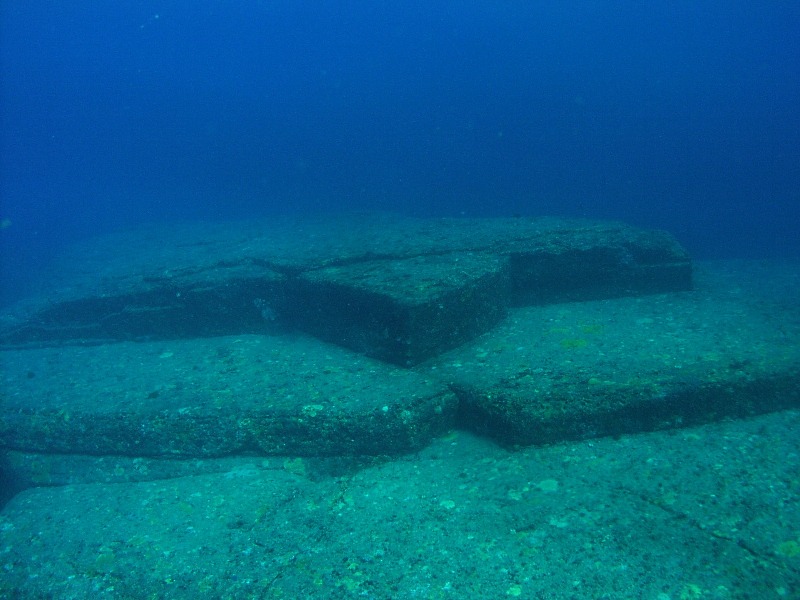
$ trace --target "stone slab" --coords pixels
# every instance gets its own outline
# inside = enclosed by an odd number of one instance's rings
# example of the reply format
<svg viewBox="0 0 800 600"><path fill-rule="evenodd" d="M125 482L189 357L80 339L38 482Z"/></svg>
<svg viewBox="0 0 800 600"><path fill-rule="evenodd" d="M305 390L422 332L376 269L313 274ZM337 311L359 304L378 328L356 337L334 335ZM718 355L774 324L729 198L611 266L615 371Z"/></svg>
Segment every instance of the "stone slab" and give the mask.
<svg viewBox="0 0 800 600"><path fill-rule="evenodd" d="M274 330L277 324L272 310L264 299L279 296L285 285L285 276L265 267L249 264L239 264L206 270L186 270L159 276L153 274L118 282L113 291L38 303L31 316L6 327L2 340L8 345L50 345L73 342L97 344L125 340L171 339L215 336L238 332L262 333Z"/></svg>
<svg viewBox="0 0 800 600"><path fill-rule="evenodd" d="M459 397L459 426L489 435L505 444L538 444L674 427L733 417L740 417L800 405L800 263L700 263L696 268L696 291L682 293L521 308L513 310L501 325L474 341L425 365L420 372L448 381Z"/></svg>
<svg viewBox="0 0 800 600"><path fill-rule="evenodd" d="M307 337L247 336L51 348L11 350L0 353L2 380L0 400L0 447L25 452L196 458L248 454L346 455L395 454L419 449L452 424L456 400L444 384Z"/></svg>
<svg viewBox="0 0 800 600"><path fill-rule="evenodd" d="M60 261L42 295L6 312L0 327L0 344L22 346L69 342L98 343L113 340L148 340L266 332L291 327L401 366L417 363L453 347L495 326L509 304L525 304L683 290L691 288L691 263L685 251L668 233L644 231L616 223L547 219L409 219L397 217L332 217L325 219L283 219L274 221L156 228L106 237L77 246Z"/></svg>
<svg viewBox="0 0 800 600"><path fill-rule="evenodd" d="M571 443L509 452L464 433L443 437L419 453L342 475L309 478L304 459L244 459L222 472L136 483L94 484L32 489L21 493L0 513L0 596L11 598L167 598L196 600L226 598L457 598L467 600L493 598L641 598L646 600L708 598L796 598L800 593L800 486L798 471L800 412L788 412L676 431Z"/></svg>
<svg viewBox="0 0 800 600"><path fill-rule="evenodd" d="M609 224L596 224L592 226L565 225L561 229L544 232L539 235L509 239L503 246L502 252L509 260L510 302L518 306L544 304L688 290L692 288L692 271L685 252L671 235L662 231L646 231Z"/></svg>
<svg viewBox="0 0 800 600"><path fill-rule="evenodd" d="M302 469L304 476L315 480L326 477L347 475L362 468L390 460L386 455L327 456L267 455L256 456L251 454L217 457L189 458L183 457L67 454L38 453L3 450L0 454L0 508L18 492L33 487L50 487L93 483L112 484L162 480L216 473L225 473L238 468L243 464L276 465L285 470Z"/></svg>
<svg viewBox="0 0 800 600"><path fill-rule="evenodd" d="M508 281L504 257L488 254L464 253L457 255L426 255L400 260L362 262L310 271L301 275L297 280L299 300L289 312L293 324L317 337L392 363L411 366L467 341L497 325L506 313Z"/></svg>
<svg viewBox="0 0 800 600"><path fill-rule="evenodd" d="M537 444L678 426L775 410L800 404L800 326L797 263L701 263L697 288L694 292L511 309L509 317L482 338L411 370L394 367L310 338L291 334L19 349L0 351L0 448L22 452L196 458L245 454L395 455L422 447L434 436L456 425L491 436L506 444Z"/></svg>

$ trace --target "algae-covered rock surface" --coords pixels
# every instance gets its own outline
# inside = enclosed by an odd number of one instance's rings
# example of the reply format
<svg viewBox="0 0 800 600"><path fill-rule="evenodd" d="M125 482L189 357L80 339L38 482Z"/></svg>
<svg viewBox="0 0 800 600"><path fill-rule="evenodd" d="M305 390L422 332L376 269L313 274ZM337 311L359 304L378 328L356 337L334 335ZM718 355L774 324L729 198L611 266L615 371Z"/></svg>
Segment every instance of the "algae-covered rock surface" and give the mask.
<svg viewBox="0 0 800 600"><path fill-rule="evenodd" d="M476 340L426 365L426 372L447 380L459 396L459 422L462 427L488 434L505 444L531 444L673 427L729 417L743 416L800 405L800 274L794 266L745 263L701 263L696 266L696 289L692 292L530 307L513 310L501 325Z"/></svg>
<svg viewBox="0 0 800 600"><path fill-rule="evenodd" d="M424 598L641 598L649 600L692 598L794 598L800 593L800 492L798 470L800 414L789 411L755 418L680 430L568 443L509 452L464 432L442 437L417 454L334 474L318 474L311 459L253 458L225 464L220 472L134 483L88 484L30 489L16 496L0 516L0 592L11 598Z"/></svg>
<svg viewBox="0 0 800 600"><path fill-rule="evenodd" d="M88 242L66 254L42 295L5 310L0 328L0 533L0 594L12 598L308 598L786 598L800 595L797 410L800 399L800 262L692 262L671 235L616 224L548 219L442 220L361 217L149 229Z"/></svg>
<svg viewBox="0 0 800 600"><path fill-rule="evenodd" d="M691 265L688 255L672 237L661 231L646 231L614 223L544 219L411 219L395 217L355 217L322 219L298 219L149 229L102 238L74 248L57 266L43 294L6 315L0 327L0 343L19 346L64 342L103 343L108 341L162 339L265 332L288 326L386 361L407 367L458 345L498 324L508 303L557 301L681 290L691 288Z"/></svg>
<svg viewBox="0 0 800 600"><path fill-rule="evenodd" d="M0 424L0 438L6 448L28 452L193 458L247 453L319 455L396 454L416 450L452 426L456 398L442 382L302 336L242 336L156 342L39 348L5 353L3 363L4 391Z"/></svg>
<svg viewBox="0 0 800 600"><path fill-rule="evenodd" d="M19 307L7 315L2 360L3 395L0 399L0 445L14 453L194 459L251 453L314 456L381 456L414 451L453 426L489 436L506 445L540 444L680 426L779 410L799 404L798 270L793 263L704 263L692 266L676 242L663 232L648 232L612 223L553 220L427 220L363 218L185 227L112 236L73 250L56 280L52 297ZM17 462L12 471L44 482ZM234 323L244 332L217 335ZM123 251L136 245L147 249L129 256Z"/></svg>

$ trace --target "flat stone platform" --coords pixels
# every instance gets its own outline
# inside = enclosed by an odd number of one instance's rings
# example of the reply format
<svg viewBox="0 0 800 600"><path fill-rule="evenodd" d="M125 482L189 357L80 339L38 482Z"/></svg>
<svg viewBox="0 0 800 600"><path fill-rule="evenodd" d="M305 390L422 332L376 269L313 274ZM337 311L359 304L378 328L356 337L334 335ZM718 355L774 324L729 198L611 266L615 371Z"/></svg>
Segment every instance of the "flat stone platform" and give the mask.
<svg viewBox="0 0 800 600"><path fill-rule="evenodd" d="M338 217L157 228L105 237L77 247L62 259L40 297L18 307L0 322L0 344L20 346L184 338L268 333L285 329L301 330L326 341L400 366L411 366L460 345L491 329L504 317L508 306L677 291L691 289L691 264L686 252L665 232L645 231L616 223L546 219L408 219L396 217Z"/></svg>
<svg viewBox="0 0 800 600"><path fill-rule="evenodd" d="M800 594L800 521L797 478L800 393L800 261L692 263L669 235L610 224L514 220L491 222L366 219L274 226L202 227L114 236L73 251L44 295L5 314L0 351L0 544L2 597L375 597L787 597Z"/></svg>
<svg viewBox="0 0 800 600"><path fill-rule="evenodd" d="M1 353L3 393L0 408L0 440L6 449L49 454L118 455L132 457L175 457L184 459L249 454L283 454L323 456L399 454L416 450L452 427L456 404L454 395L442 382L344 350L305 336L247 336L229 337L31 349Z"/></svg>
<svg viewBox="0 0 800 600"><path fill-rule="evenodd" d="M272 246L251 230L209 229L203 237L195 227L180 235L184 250L163 244L127 259L111 253L112 246L130 248L148 237L141 233L124 243L110 237L75 252L67 263L86 272L71 287L62 281L55 297L28 305L7 319L7 343L0 352L0 448L9 453L7 469L25 485L58 483L25 466L26 455L52 475L65 472L60 456L147 458L178 461L246 455L345 457L397 455L417 450L445 431L460 428L487 435L507 446L538 444L662 429L768 412L800 405L800 266L796 263L721 262L696 264L692 290L689 261L670 237L610 224L585 224L569 229L562 221L408 221L404 236L397 221L381 219L350 222L351 236L335 237L337 220L325 232L316 224L282 240L272 229ZM243 324L232 297L257 314L258 331L213 336L184 299L205 276L217 304L204 305L210 316ZM121 294L121 290L151 285L176 295L172 312L145 305L156 297ZM130 318L128 331L149 332L130 339L71 336ZM582 255L597 270L603 255L619 272L599 271L585 281L573 279L584 264L576 259L570 272L566 257ZM275 296L252 299L251 294L278 281L295 297L283 307ZM561 258L564 276L558 286L542 264ZM237 280L229 276L251 268L268 269L270 276ZM254 267L255 247L272 249L272 263ZM138 302L137 308L124 305L115 322L102 303ZM356 227L367 222L382 224L387 246L379 245L377 229ZM640 263L619 253L634 251L621 240L635 240ZM186 472L184 464L162 464L162 474ZM157 262L171 284L154 283ZM201 236L223 259L196 242ZM378 346L392 356L376 360ZM656 265L647 277L641 276L645 265ZM306 244L290 245L304 234Z"/></svg>
<svg viewBox="0 0 800 600"><path fill-rule="evenodd" d="M800 263L717 262L695 264L696 289L691 292L520 308L513 310L502 324L474 341L424 365L420 371L448 382L459 397L458 426L489 435L504 444L538 444L676 427L767 412L800 405Z"/></svg>
<svg viewBox="0 0 800 600"><path fill-rule="evenodd" d="M123 483L91 483L29 489L16 496L0 514L0 598L171 598L188 600L230 598L395 598L399 600L426 598L556 598L660 599L701 598L797 598L800 593L800 485L798 474L800 411L786 412L686 429L527 448L512 453L462 431L437 439L419 453L332 474L319 473L313 460L255 457L226 460L217 473L208 472L208 459L180 477Z"/></svg>

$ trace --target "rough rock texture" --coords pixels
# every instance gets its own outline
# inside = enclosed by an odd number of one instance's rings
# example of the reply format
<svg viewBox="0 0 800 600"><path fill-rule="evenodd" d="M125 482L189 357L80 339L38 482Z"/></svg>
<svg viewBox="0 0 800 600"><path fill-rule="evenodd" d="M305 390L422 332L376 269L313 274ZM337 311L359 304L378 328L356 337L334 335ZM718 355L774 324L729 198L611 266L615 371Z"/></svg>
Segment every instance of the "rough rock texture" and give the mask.
<svg viewBox="0 0 800 600"><path fill-rule="evenodd" d="M142 457L203 458L248 453L317 456L396 455L422 447L438 434L456 426L492 436L504 444L538 444L671 427L766 412L800 404L800 297L796 264L702 263L691 291L689 262L668 235L612 225L550 221L419 221L368 219L326 223L279 224L269 227L190 228L160 242L161 251L145 243L147 233L105 239L77 251L66 264L86 272L58 285L50 300L23 311L5 331L18 342L1 351L0 446L19 453ZM150 248L129 258L111 253L111 246ZM629 295L663 288L671 293ZM241 327L245 333L219 335Z"/></svg>
<svg viewBox="0 0 800 600"><path fill-rule="evenodd" d="M3 395L0 410L0 438L4 447L25 452L196 458L253 453L266 454L327 455L398 454L418 449L452 426L456 397L443 383L306 337L244 336L140 343L127 342L88 347L70 346L7 352L3 355Z"/></svg>
<svg viewBox="0 0 800 600"><path fill-rule="evenodd" d="M400 366L410 366L459 345L498 324L508 305L602 298L691 289L691 265L688 256L675 240L663 232L644 231L618 224L548 219L423 220L382 217L310 220L170 228L107 237L76 249L64 259L46 294L6 318L0 330L0 342L10 345L186 338L219 335L268 332L290 327Z"/></svg>
<svg viewBox="0 0 800 600"><path fill-rule="evenodd" d="M0 597L341 598L786 598L800 595L797 410L733 420L800 404L800 262L725 262L692 264L672 237L614 224L551 220L416 220L385 218L331 219L153 229L96 240L66 256L45 294L4 316L0 338Z"/></svg>
<svg viewBox="0 0 800 600"><path fill-rule="evenodd" d="M788 412L688 429L527 448L512 453L463 432L440 438L415 455L326 475L309 459L262 457L228 459L214 472L207 461L176 478L124 483L97 483L30 489L18 495L0 515L1 598L174 598L178 599L261 598L308 598L485 599L489 598L724 599L797 598L800 593L800 485L798 469L800 413ZM119 460L119 479L131 466Z"/></svg>
<svg viewBox="0 0 800 600"><path fill-rule="evenodd" d="M448 381L460 398L459 423L463 427L489 435L506 444L535 444L681 426L731 417L740 417L800 405L800 271L795 266L742 263L701 264L697 266L697 289L693 292L514 309L504 323L478 339L425 365L425 372Z"/></svg>

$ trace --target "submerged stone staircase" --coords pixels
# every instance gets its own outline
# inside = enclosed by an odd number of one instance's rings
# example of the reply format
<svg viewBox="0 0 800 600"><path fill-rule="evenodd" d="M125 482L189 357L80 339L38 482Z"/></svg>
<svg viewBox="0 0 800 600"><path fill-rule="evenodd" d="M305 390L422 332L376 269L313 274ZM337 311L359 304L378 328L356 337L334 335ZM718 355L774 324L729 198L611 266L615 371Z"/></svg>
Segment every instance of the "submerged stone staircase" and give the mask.
<svg viewBox="0 0 800 600"><path fill-rule="evenodd" d="M795 269L783 267L765 277L753 266L694 268L681 246L665 232L641 230L615 223L539 219L427 220L386 217L337 217L159 228L105 237L75 248L61 260L44 294L9 311L0 327L1 359L0 441L9 469L46 484L58 479L55 462L71 455L124 456L139 460L190 459L256 454L323 456L391 455L416 450L455 425L482 432L508 445L539 443L660 428L766 411L799 404L798 298ZM31 462L50 466L30 471Z"/></svg>
<svg viewBox="0 0 800 600"><path fill-rule="evenodd" d="M408 367L458 346L495 326L512 306L685 290L691 287L691 261L674 239L662 232L646 232L619 224L553 220L420 220L383 217L292 221L153 230L104 238L74 251L62 261L58 275L44 301L27 307L0 330L0 343L19 346L65 342L104 343L112 341L191 338L293 329L390 363Z"/></svg>

